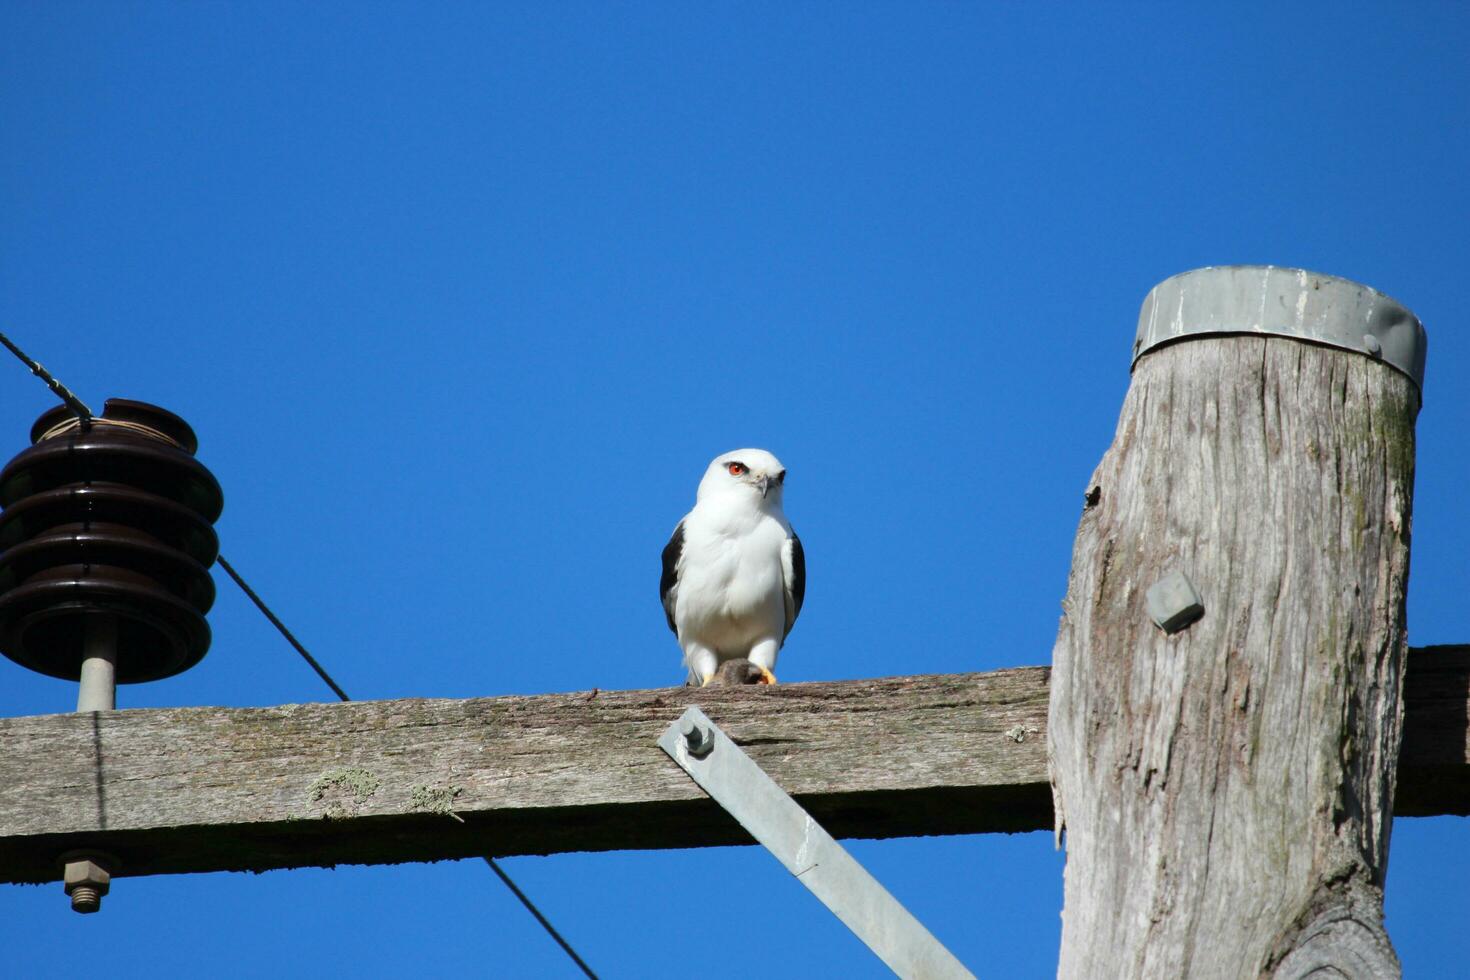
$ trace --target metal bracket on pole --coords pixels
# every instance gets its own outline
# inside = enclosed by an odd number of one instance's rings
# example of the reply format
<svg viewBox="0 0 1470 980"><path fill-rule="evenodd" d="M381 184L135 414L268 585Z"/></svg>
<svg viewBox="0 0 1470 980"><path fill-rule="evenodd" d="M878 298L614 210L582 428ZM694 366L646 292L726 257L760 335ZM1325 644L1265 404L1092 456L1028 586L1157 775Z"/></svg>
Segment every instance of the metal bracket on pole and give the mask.
<svg viewBox="0 0 1470 980"><path fill-rule="evenodd" d="M697 707L691 707L661 735L657 744L760 843L764 846L901 978L975 980L972 974L878 882Z"/></svg>

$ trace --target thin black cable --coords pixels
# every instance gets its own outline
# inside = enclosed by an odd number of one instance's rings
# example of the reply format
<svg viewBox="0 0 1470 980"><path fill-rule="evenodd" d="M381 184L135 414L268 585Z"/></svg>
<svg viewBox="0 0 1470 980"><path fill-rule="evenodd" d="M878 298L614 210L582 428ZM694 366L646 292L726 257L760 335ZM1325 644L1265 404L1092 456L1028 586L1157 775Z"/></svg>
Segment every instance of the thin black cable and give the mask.
<svg viewBox="0 0 1470 980"><path fill-rule="evenodd" d="M331 677L233 568L221 554L217 559L220 565L286 639L332 689L344 703L352 700ZM484 856L483 860L590 980L598 980L597 976L551 923L513 881L492 857ZM450 813L455 817L463 821L457 814Z"/></svg>
<svg viewBox="0 0 1470 980"><path fill-rule="evenodd" d="M495 873L582 971L589 980L598 980L597 976L553 926L501 868L493 858L485 855L484 860Z"/></svg>
<svg viewBox="0 0 1470 980"><path fill-rule="evenodd" d="M219 564L255 605L343 702L352 700L297 639L235 570L221 553L217 558Z"/></svg>
<svg viewBox="0 0 1470 980"><path fill-rule="evenodd" d="M41 365L29 357L2 332L0 332L0 342L18 358L58 396L81 421L84 427L89 424L93 416L89 408L83 403L64 385L56 379Z"/></svg>
<svg viewBox="0 0 1470 980"><path fill-rule="evenodd" d="M221 554L217 556L218 563L247 596L340 699L344 703L352 700ZM598 980L596 975L585 962L493 858L485 856L483 860L590 980ZM88 407L41 365L29 357L0 331L0 342L14 354L62 400L81 421L85 427L94 417ZM449 814L463 822L457 814Z"/></svg>

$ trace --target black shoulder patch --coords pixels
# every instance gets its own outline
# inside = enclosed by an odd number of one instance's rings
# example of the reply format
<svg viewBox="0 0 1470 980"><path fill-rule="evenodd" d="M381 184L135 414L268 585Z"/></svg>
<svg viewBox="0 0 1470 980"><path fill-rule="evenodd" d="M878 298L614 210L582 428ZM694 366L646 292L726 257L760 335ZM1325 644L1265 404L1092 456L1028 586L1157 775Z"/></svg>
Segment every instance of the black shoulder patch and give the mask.
<svg viewBox="0 0 1470 980"><path fill-rule="evenodd" d="M803 546L793 531L783 550L783 565L790 565L782 570L786 574L785 589L785 606L786 618L783 642L790 632L801 610L804 599L806 574Z"/></svg>
<svg viewBox="0 0 1470 980"><path fill-rule="evenodd" d="M662 554L662 571L660 585L660 597L670 629L677 635L678 630L675 622L674 615L678 584L678 563L683 551L684 539L683 521L681 521L674 531Z"/></svg>
<svg viewBox="0 0 1470 980"><path fill-rule="evenodd" d="M790 586L793 597L796 613L800 612L804 599L806 573L803 546L794 531L791 536L792 550L793 581Z"/></svg>

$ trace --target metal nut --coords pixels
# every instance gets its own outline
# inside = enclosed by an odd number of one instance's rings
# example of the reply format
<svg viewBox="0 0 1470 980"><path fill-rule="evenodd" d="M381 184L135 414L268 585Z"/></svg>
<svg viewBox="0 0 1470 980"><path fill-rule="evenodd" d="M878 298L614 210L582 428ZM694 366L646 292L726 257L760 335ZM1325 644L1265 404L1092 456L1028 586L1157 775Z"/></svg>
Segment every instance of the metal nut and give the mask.
<svg viewBox="0 0 1470 980"><path fill-rule="evenodd" d="M1182 572L1174 571L1166 575L1147 590L1146 599L1148 613L1155 623L1168 634L1179 632L1203 616L1204 610L1201 597L1191 582Z"/></svg>
<svg viewBox="0 0 1470 980"><path fill-rule="evenodd" d="M690 754L696 757L701 757L708 754L713 747L713 739L709 731L696 723L693 719L684 719L681 724L680 731Z"/></svg>
<svg viewBox="0 0 1470 980"><path fill-rule="evenodd" d="M119 866L117 859L101 852L69 852L61 857L64 862L63 881L65 893L70 897L73 910L84 914L100 910L101 899L110 891L111 869Z"/></svg>

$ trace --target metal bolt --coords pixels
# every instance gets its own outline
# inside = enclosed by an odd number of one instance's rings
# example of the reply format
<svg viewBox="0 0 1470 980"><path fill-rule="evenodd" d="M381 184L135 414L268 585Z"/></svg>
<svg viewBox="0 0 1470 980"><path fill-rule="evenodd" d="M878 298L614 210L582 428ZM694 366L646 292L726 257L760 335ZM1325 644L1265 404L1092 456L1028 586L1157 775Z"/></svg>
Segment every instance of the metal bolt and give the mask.
<svg viewBox="0 0 1470 980"><path fill-rule="evenodd" d="M709 731L696 723L692 718L686 718L681 722L680 731L690 754L696 757L701 757L708 754L713 749L713 739Z"/></svg>
<svg viewBox="0 0 1470 980"><path fill-rule="evenodd" d="M1382 346L1380 341L1373 334L1365 334L1363 338L1363 344L1368 354L1374 357L1380 356L1382 352Z"/></svg>
<svg viewBox="0 0 1470 980"><path fill-rule="evenodd" d="M77 885L72 887L71 896L71 906L74 911L84 914L92 913L100 910L102 893L95 887L84 885Z"/></svg>
<svg viewBox="0 0 1470 980"><path fill-rule="evenodd" d="M1178 570L1165 575L1146 592L1146 602L1148 613L1155 623L1168 634L1179 632L1200 618L1205 613L1201 598L1189 579Z"/></svg>
<svg viewBox="0 0 1470 980"><path fill-rule="evenodd" d="M113 868L118 867L120 863L115 857L101 852L91 851L73 851L62 855L61 859L64 863L63 883L65 891L70 897L73 910L85 914L99 911L102 897L108 893Z"/></svg>

